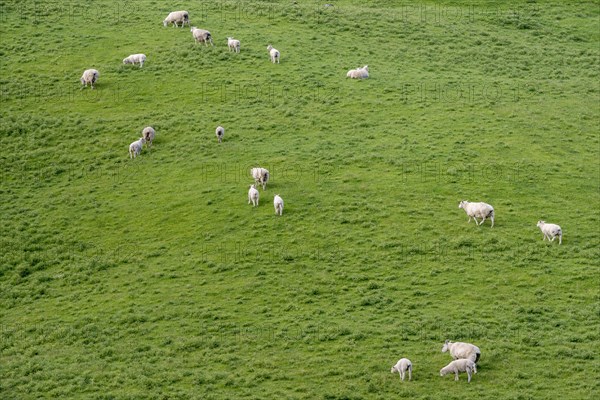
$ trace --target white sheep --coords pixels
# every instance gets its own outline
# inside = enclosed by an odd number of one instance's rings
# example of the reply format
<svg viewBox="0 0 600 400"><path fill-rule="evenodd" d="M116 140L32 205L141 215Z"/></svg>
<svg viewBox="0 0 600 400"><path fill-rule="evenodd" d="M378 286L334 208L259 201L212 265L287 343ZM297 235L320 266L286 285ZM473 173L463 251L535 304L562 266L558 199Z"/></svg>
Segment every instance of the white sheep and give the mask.
<svg viewBox="0 0 600 400"><path fill-rule="evenodd" d="M223 127L222 126L218 126L215 131L215 134L219 143L221 143L224 136L225 131Z"/></svg>
<svg viewBox="0 0 600 400"><path fill-rule="evenodd" d="M123 59L123 64L134 64L139 63L140 67L141 68L142 68L144 63L146 60L146 55L142 54L133 54Z"/></svg>
<svg viewBox="0 0 600 400"><path fill-rule="evenodd" d="M95 84L99 77L99 72L95 69L88 69L83 72L83 74L80 79L81 84L84 85L82 89L87 86L88 82L91 86L91 89L94 89L94 82Z"/></svg>
<svg viewBox="0 0 600 400"><path fill-rule="evenodd" d="M475 203L471 203L467 201L460 201L458 208L463 208L469 217L468 221L470 224L471 218L475 219L476 225L482 225L488 216L491 220L491 226L493 229L495 216L494 212L494 208L490 205L486 203L480 202ZM482 222L478 223L477 218L482 218Z"/></svg>
<svg viewBox="0 0 600 400"><path fill-rule="evenodd" d="M283 199L278 195L275 195L274 198L274 202L275 214L281 216L282 216L284 205Z"/></svg>
<svg viewBox="0 0 600 400"><path fill-rule="evenodd" d="M209 31L195 27L191 27L191 31L197 45L199 43L204 43L206 47L208 43L210 43L212 47L213 45L211 34Z"/></svg>
<svg viewBox="0 0 600 400"><path fill-rule="evenodd" d="M442 348L442 352L446 352L449 351L454 360L461 359L468 359L476 363L479 359L481 355L480 349L476 346L469 343L459 342L453 342L446 340Z"/></svg>
<svg viewBox="0 0 600 400"><path fill-rule="evenodd" d="M364 79L369 77L368 66L369 65L365 65L364 67L351 70L347 72L347 77L354 79Z"/></svg>
<svg viewBox="0 0 600 400"><path fill-rule="evenodd" d="M459 359L451 362L440 370L440 376L444 376L450 373L455 373L455 381L459 381L459 372L467 372L468 376L468 381L470 384L472 374L477 374L476 365L472 360L466 359Z"/></svg>
<svg viewBox="0 0 600 400"><path fill-rule="evenodd" d="M241 52L240 51L240 41L232 37L228 37L228 47L230 52L233 51L237 53Z"/></svg>
<svg viewBox="0 0 600 400"><path fill-rule="evenodd" d="M549 241L554 241L557 235L559 238L559 245L562 244L562 228L558 225L554 224L544 223L546 222L541 220L537 222L537 225L541 230L543 234L543 239L544 241L547 237Z"/></svg>
<svg viewBox="0 0 600 400"><path fill-rule="evenodd" d="M254 184L249 186L251 187L250 188L248 192L248 204L253 204L253 208L259 205L259 193Z"/></svg>
<svg viewBox="0 0 600 400"><path fill-rule="evenodd" d="M261 184L264 190L266 189L266 185L270 177L269 171L267 169L258 167L256 168L252 168L251 170L251 174L255 181L255 184Z"/></svg>
<svg viewBox="0 0 600 400"><path fill-rule="evenodd" d="M173 27L177 27L180 22L182 29L186 22L187 23L189 27L190 24L189 17L189 13L186 11L175 11L168 14L168 15L163 22L164 27L166 27L169 23L173 23Z"/></svg>
<svg viewBox="0 0 600 400"><path fill-rule="evenodd" d="M130 158L134 158L141 153L144 142L145 144L145 139L142 137L136 141L132 142L129 147L129 152Z"/></svg>
<svg viewBox="0 0 600 400"><path fill-rule="evenodd" d="M276 49L270 44L267 46L267 50L269 51L271 62L273 63L277 62L279 65L280 57L280 52Z"/></svg>
<svg viewBox="0 0 600 400"><path fill-rule="evenodd" d="M148 126L149 127L145 127L142 131L142 136L147 144L147 147L150 148L155 137L155 131L152 127Z"/></svg>
<svg viewBox="0 0 600 400"><path fill-rule="evenodd" d="M412 377L412 364L410 360L406 358L401 358L395 365L391 367L391 373L395 373L398 372L402 381L404 381L406 371L408 371L409 381L411 381Z"/></svg>

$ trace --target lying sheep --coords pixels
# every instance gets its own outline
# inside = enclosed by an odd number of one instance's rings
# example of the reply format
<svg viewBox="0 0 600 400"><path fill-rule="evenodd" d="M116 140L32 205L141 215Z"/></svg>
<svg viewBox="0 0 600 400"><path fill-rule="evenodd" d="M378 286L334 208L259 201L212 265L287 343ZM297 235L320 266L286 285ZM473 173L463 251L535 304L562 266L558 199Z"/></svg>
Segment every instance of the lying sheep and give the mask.
<svg viewBox="0 0 600 400"><path fill-rule="evenodd" d="M258 206L259 202L259 193L254 184L252 185L251 185L249 190L248 193L248 204L252 203L254 207Z"/></svg>
<svg viewBox="0 0 600 400"><path fill-rule="evenodd" d="M129 152L130 158L134 158L141 153L144 142L145 144L145 139L142 137L136 141L132 142L129 147Z"/></svg>
<svg viewBox="0 0 600 400"><path fill-rule="evenodd" d="M166 28L169 23L173 23L173 27L177 27L180 22L182 28L186 23L190 25L189 17L189 13L186 11L175 11L168 14L168 15L163 22L164 28L165 26Z"/></svg>
<svg viewBox="0 0 600 400"><path fill-rule="evenodd" d="M409 381L411 381L412 377L412 364L410 360L406 358L401 358L395 365L391 367L391 373L393 373L398 372L402 381L404 381L406 372L408 369Z"/></svg>
<svg viewBox="0 0 600 400"><path fill-rule="evenodd" d="M469 343L459 342L453 342L446 340L442 348L442 352L446 352L449 351L454 360L461 359L468 359L476 363L479 359L481 355L480 349L476 346Z"/></svg>
<svg viewBox="0 0 600 400"><path fill-rule="evenodd" d="M274 198L274 202L275 214L281 216L282 216L284 205L283 199L278 195L275 195Z"/></svg>
<svg viewBox="0 0 600 400"><path fill-rule="evenodd" d="M368 68L368 64L363 67L348 71L347 76L348 77L354 79L364 79L369 77Z"/></svg>
<svg viewBox="0 0 600 400"><path fill-rule="evenodd" d="M147 147L150 148L155 137L155 131L152 127L148 126L142 130L142 136L147 144Z"/></svg>
<svg viewBox="0 0 600 400"><path fill-rule="evenodd" d="M208 43L210 43L212 47L213 45L212 38L210 32L206 30L197 28L198 27L191 27L191 31L197 45L199 43L204 43L206 47Z"/></svg>
<svg viewBox="0 0 600 400"><path fill-rule="evenodd" d="M270 175L268 170L263 168L257 167L259 168L252 168L251 170L251 174L255 181L255 184L261 184L264 190L266 189L266 185L269 179Z"/></svg>
<svg viewBox="0 0 600 400"><path fill-rule="evenodd" d="M273 63L277 62L279 65L280 57L280 52L276 49L270 44L267 46L267 50L269 51L271 62Z"/></svg>
<svg viewBox="0 0 600 400"><path fill-rule="evenodd" d="M133 54L123 59L123 64L134 64L139 63L140 67L141 68L142 68L144 63L146 60L146 55L142 54Z"/></svg>
<svg viewBox="0 0 600 400"><path fill-rule="evenodd" d="M558 235L559 239L559 245L562 244L562 228L558 225L554 224L544 223L546 222L541 220L537 222L537 225L541 230L543 234L543 239L544 241L547 237L549 241L553 241Z"/></svg>
<svg viewBox="0 0 600 400"><path fill-rule="evenodd" d="M453 361L444 367L440 371L440 376L444 376L450 373L455 373L455 381L459 381L459 372L467 372L468 376L468 381L470 384L472 374L477 374L476 365L472 360L466 359L460 359Z"/></svg>
<svg viewBox="0 0 600 400"><path fill-rule="evenodd" d="M475 203L471 203L467 201L460 201L458 208L463 208L469 217L469 224L472 217L478 225L482 225L488 216L491 220L491 226L493 229L494 223L494 219L495 215L494 212L494 208L490 205L486 203L480 202ZM477 218L482 218L482 222L478 223Z"/></svg>
<svg viewBox="0 0 600 400"><path fill-rule="evenodd" d="M222 126L218 126L216 129L215 133L219 143L221 143L224 136L225 131L223 127Z"/></svg>
<svg viewBox="0 0 600 400"><path fill-rule="evenodd" d="M87 87L88 82L91 86L91 89L94 89L94 82L95 84L99 77L99 72L95 69L88 69L83 72L83 74L80 79L81 84L84 85L82 88Z"/></svg>
<svg viewBox="0 0 600 400"><path fill-rule="evenodd" d="M240 41L232 37L228 37L228 47L230 52L233 51L237 53L241 52L240 51Z"/></svg>

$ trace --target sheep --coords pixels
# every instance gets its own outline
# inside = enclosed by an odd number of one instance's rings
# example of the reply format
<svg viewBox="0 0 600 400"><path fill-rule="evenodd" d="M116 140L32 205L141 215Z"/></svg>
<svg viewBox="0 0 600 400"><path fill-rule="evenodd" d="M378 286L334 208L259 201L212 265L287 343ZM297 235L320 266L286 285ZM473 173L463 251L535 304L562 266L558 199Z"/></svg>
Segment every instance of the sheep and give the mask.
<svg viewBox="0 0 600 400"><path fill-rule="evenodd" d="M554 224L544 223L546 222L541 220L537 222L537 227L539 227L543 234L543 239L544 241L547 237L549 241L554 241L557 235L559 239L559 245L562 244L562 228L558 225Z"/></svg>
<svg viewBox="0 0 600 400"><path fill-rule="evenodd" d="M134 64L139 63L140 67L141 68L142 68L144 63L146 60L146 55L142 54L133 54L123 59L123 64Z"/></svg>
<svg viewBox="0 0 600 400"><path fill-rule="evenodd" d="M412 364L410 360L406 358L401 358L395 365L391 367L391 373L393 373L398 372L402 381L404 381L406 372L408 369L409 381L411 381L412 377Z"/></svg>
<svg viewBox="0 0 600 400"><path fill-rule="evenodd" d="M445 352L449 351L454 360L461 359L468 359L476 363L479 359L481 355L480 349L476 346L469 343L459 342L453 342L446 340L442 348L442 352Z"/></svg>
<svg viewBox="0 0 600 400"><path fill-rule="evenodd" d="M494 212L494 208L490 205L486 203L480 202L475 203L471 203L467 201L460 201L458 208L463 208L469 217L469 224L472 217L475 221L476 225L482 225L488 216L491 220L491 226L493 229L495 216ZM482 222L478 223L477 218L482 218Z"/></svg>
<svg viewBox="0 0 600 400"><path fill-rule="evenodd" d="M347 77L354 79L364 79L369 77L368 69L368 65L365 65L364 67L351 70L347 72Z"/></svg>
<svg viewBox="0 0 600 400"><path fill-rule="evenodd" d="M155 137L155 131L152 127L148 126L142 130L142 137L144 138L148 148L150 148Z"/></svg>
<svg viewBox="0 0 600 400"><path fill-rule="evenodd" d="M182 29L186 22L190 27L189 14L187 11L175 11L168 14L168 15L163 22L164 27L167 27L169 23L173 23L173 27L177 27L180 22Z"/></svg>
<svg viewBox="0 0 600 400"><path fill-rule="evenodd" d="M276 49L270 44L267 46L267 50L269 51L271 62L273 63L277 62L279 65L280 57L280 52Z"/></svg>
<svg viewBox="0 0 600 400"><path fill-rule="evenodd" d="M218 126L216 129L215 133L219 143L221 143L224 136L225 131L223 127L222 126Z"/></svg>
<svg viewBox="0 0 600 400"><path fill-rule="evenodd" d="M142 148L145 141L144 137L142 137L136 141L132 142L129 147L129 152L130 158L134 158L141 153Z"/></svg>
<svg viewBox="0 0 600 400"><path fill-rule="evenodd" d="M88 86L87 85L89 82L91 86L91 89L94 89L94 82L95 84L99 77L99 72L95 69L88 69L83 72L83 74L80 79L81 84L84 85L81 89Z"/></svg>
<svg viewBox="0 0 600 400"><path fill-rule="evenodd" d="M283 199L278 195L275 195L274 198L274 202L275 214L281 216L282 216L284 205Z"/></svg>
<svg viewBox="0 0 600 400"><path fill-rule="evenodd" d="M270 175L268 170L263 168L258 167L256 168L252 168L251 170L251 174L255 181L255 184L262 184L263 190L267 189L266 188L266 185L269 179Z"/></svg>
<svg viewBox="0 0 600 400"><path fill-rule="evenodd" d="M466 359L459 359L451 362L440 370L440 376L444 376L450 373L455 373L455 381L459 381L459 372L467 372L468 376L468 381L470 384L472 374L477 374L476 365L472 360Z"/></svg>
<svg viewBox="0 0 600 400"><path fill-rule="evenodd" d="M210 42L211 46L213 46L212 38L210 32L206 30L195 27L191 27L191 31L194 38L196 44L199 43L203 42L206 47L208 42Z"/></svg>
<svg viewBox="0 0 600 400"><path fill-rule="evenodd" d="M259 205L259 193L254 184L249 186L251 187L250 188L248 192L248 204L253 204L253 208Z"/></svg>
<svg viewBox="0 0 600 400"><path fill-rule="evenodd" d="M232 37L228 37L228 47L230 52L233 51L237 53L241 52L240 51L240 41Z"/></svg>

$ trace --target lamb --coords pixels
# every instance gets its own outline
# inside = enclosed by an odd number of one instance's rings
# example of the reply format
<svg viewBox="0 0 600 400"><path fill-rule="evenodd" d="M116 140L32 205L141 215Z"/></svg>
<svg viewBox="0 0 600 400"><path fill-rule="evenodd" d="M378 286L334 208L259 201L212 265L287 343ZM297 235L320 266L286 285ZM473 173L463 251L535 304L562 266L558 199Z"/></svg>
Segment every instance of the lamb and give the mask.
<svg viewBox="0 0 600 400"><path fill-rule="evenodd" d="M472 217L475 221L476 225L482 225L488 216L491 220L491 226L493 229L495 216L494 212L494 208L490 205L486 203L481 202L475 203L471 203L467 201L460 201L458 208L463 208L469 217L469 224ZM477 218L482 218L482 222L478 223Z"/></svg>
<svg viewBox="0 0 600 400"><path fill-rule="evenodd" d="M467 372L468 376L468 381L470 384L472 374L477 374L476 365L472 360L466 359L460 359L453 361L446 366L440 370L440 376L444 376L450 373L455 373L455 381L459 381L459 372Z"/></svg>
<svg viewBox="0 0 600 400"><path fill-rule="evenodd" d="M259 200L259 193L254 184L252 185L251 185L249 190L248 193L248 204L252 203L254 207L258 206Z"/></svg>
<svg viewBox="0 0 600 400"><path fill-rule="evenodd" d="M269 179L270 175L268 170L263 168L257 167L259 168L252 168L251 170L251 174L255 181L255 184L262 184L263 189L264 191L266 189L266 185Z"/></svg>
<svg viewBox="0 0 600 400"><path fill-rule="evenodd" d="M222 126L218 126L216 129L215 133L219 143L221 143L224 136L225 131L223 127Z"/></svg>
<svg viewBox="0 0 600 400"><path fill-rule="evenodd" d="M544 235L543 238L544 241L547 237L549 241L554 241L557 235L559 239L559 245L562 244L562 228L558 225L554 224L544 223L546 222L541 220L537 222L537 227L539 227Z"/></svg>
<svg viewBox="0 0 600 400"><path fill-rule="evenodd" d="M481 355L480 349L476 346L469 343L459 342L453 342L446 340L442 348L442 352L449 351L454 360L461 359L468 359L476 363L479 359Z"/></svg>
<svg viewBox="0 0 600 400"><path fill-rule="evenodd" d="M275 195L274 199L274 203L275 213L277 215L282 216L284 205L283 199L278 195Z"/></svg>
<svg viewBox="0 0 600 400"><path fill-rule="evenodd" d="M173 27L177 27L180 22L182 29L186 22L190 27L189 14L187 11L175 11L168 14L168 15L163 22L164 27L167 27L169 23L173 23Z"/></svg>
<svg viewBox="0 0 600 400"><path fill-rule="evenodd" d="M140 67L141 68L142 68L144 63L146 60L146 55L142 54L133 54L123 59L123 64L134 64L139 63Z"/></svg>
<svg viewBox="0 0 600 400"><path fill-rule="evenodd" d="M368 68L368 64L363 67L348 71L347 76L348 77L354 79L364 79L369 77Z"/></svg>
<svg viewBox="0 0 600 400"><path fill-rule="evenodd" d="M411 381L412 377L412 364L410 360L406 358L401 358L395 365L391 367L391 373L393 373L398 372L402 381L404 381L406 372L408 369L409 381Z"/></svg>
<svg viewBox="0 0 600 400"><path fill-rule="evenodd" d="M152 127L148 126L142 130L142 136L147 144L147 147L150 148L155 137L155 131Z"/></svg>
<svg viewBox="0 0 600 400"><path fill-rule="evenodd" d="M273 63L277 62L279 65L280 57L280 52L276 49L270 44L267 46L267 50L269 51L271 62Z"/></svg>
<svg viewBox="0 0 600 400"><path fill-rule="evenodd" d="M99 76L99 72L95 69L88 69L83 72L83 74L80 79L81 84L84 85L82 88L86 87L89 82L91 86L91 89L94 89L94 83L98 80Z"/></svg>
<svg viewBox="0 0 600 400"><path fill-rule="evenodd" d="M210 32L206 30L195 27L191 27L191 31L194 38L196 44L201 42L205 44L206 47L208 42L210 42L211 46L213 46L212 38Z"/></svg>
<svg viewBox="0 0 600 400"><path fill-rule="evenodd" d="M142 137L136 141L132 142L129 147L129 152L130 158L134 158L141 153L142 148L144 143L145 143L145 139Z"/></svg>
<svg viewBox="0 0 600 400"><path fill-rule="evenodd" d="M240 51L240 41L232 37L228 37L228 46L230 53L233 49L234 52L239 53Z"/></svg>

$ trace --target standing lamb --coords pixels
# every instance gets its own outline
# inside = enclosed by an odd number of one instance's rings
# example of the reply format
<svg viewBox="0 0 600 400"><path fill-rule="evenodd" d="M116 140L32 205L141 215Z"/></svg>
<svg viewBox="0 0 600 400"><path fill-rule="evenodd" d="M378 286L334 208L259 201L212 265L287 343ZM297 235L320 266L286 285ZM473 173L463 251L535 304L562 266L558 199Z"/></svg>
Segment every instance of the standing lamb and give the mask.
<svg viewBox="0 0 600 400"><path fill-rule="evenodd" d="M351 70L347 72L347 77L354 79L364 79L369 77L368 69L368 65L365 65L364 67Z"/></svg>
<svg viewBox="0 0 600 400"><path fill-rule="evenodd" d="M237 53L241 52L240 51L240 41L232 37L228 37L228 47L230 52L233 51Z"/></svg>
<svg viewBox="0 0 600 400"><path fill-rule="evenodd" d="M248 193L248 204L252 203L254 207L258 206L259 202L259 193L254 184L252 185L251 185L249 190Z"/></svg>
<svg viewBox="0 0 600 400"><path fill-rule="evenodd" d="M195 27L191 27L191 31L197 45L199 43L204 43L206 47L209 42L213 47L212 37L209 31Z"/></svg>
<svg viewBox="0 0 600 400"><path fill-rule="evenodd" d="M562 244L562 228L558 225L554 224L544 223L546 222L541 220L537 222L537 225L541 230L543 234L543 239L544 241L547 237L549 241L553 241L558 235L559 239L559 245Z"/></svg>
<svg viewBox="0 0 600 400"><path fill-rule="evenodd" d="M81 76L80 80L81 84L84 85L82 88L87 87L88 82L91 86L91 89L94 89L94 82L95 84L99 77L99 72L95 69L88 69L83 72L82 78Z"/></svg>
<svg viewBox="0 0 600 400"><path fill-rule="evenodd" d="M264 190L266 189L266 185L269 179L270 175L268 170L264 168L256 167L258 168L252 168L251 170L251 174L255 181L255 184L261 184Z"/></svg>
<svg viewBox="0 0 600 400"><path fill-rule="evenodd" d="M147 147L150 148L155 137L155 131L152 127L148 126L142 130L142 136L147 144Z"/></svg>
<svg viewBox="0 0 600 400"><path fill-rule="evenodd" d="M123 64L132 64L134 65L139 62L140 68L142 68L144 63L146 60L146 55L142 54L133 54L123 59Z"/></svg>
<svg viewBox="0 0 600 400"><path fill-rule="evenodd" d="M219 143L221 143L224 136L225 131L223 127L222 126L218 126L216 129L215 133Z"/></svg>
<svg viewBox="0 0 600 400"><path fill-rule="evenodd" d="M412 364L410 360L406 358L401 358L395 365L391 367L391 373L393 373L398 372L402 381L404 381L406 372L408 369L409 381L411 381L412 377Z"/></svg>
<svg viewBox="0 0 600 400"><path fill-rule="evenodd" d="M169 23L173 23L173 27L177 27L180 22L182 28L187 23L190 27L189 14L187 11L175 11L168 14L168 15L163 22L164 27L167 27Z"/></svg>
<svg viewBox="0 0 600 400"><path fill-rule="evenodd" d="M278 195L275 195L274 199L274 203L275 213L277 215L282 216L284 205L283 199Z"/></svg>
<svg viewBox="0 0 600 400"><path fill-rule="evenodd" d="M280 57L280 52L276 49L270 44L267 46L267 50L269 51L271 62L273 63L277 62L279 65Z"/></svg>
<svg viewBox="0 0 600 400"><path fill-rule="evenodd" d="M141 152L144 142L145 144L145 139L142 137L136 141L132 142L129 147L129 152L130 158L136 158Z"/></svg>
<svg viewBox="0 0 600 400"><path fill-rule="evenodd" d="M481 355L480 349L476 346L469 343L459 342L453 342L446 340L442 348L442 352L446 352L449 351L454 360L461 359L468 359L476 363L479 359Z"/></svg>
<svg viewBox="0 0 600 400"><path fill-rule="evenodd" d="M455 373L455 381L459 381L459 372L467 372L468 376L468 381L470 384L472 374L477 374L476 365L472 360L466 359L460 359L453 361L446 366L440 370L440 376L444 376L450 373Z"/></svg>
<svg viewBox="0 0 600 400"><path fill-rule="evenodd" d="M469 224L472 217L475 221L477 225L482 225L488 216L491 220L491 226L493 229L495 216L494 212L494 208L490 205L486 203L480 202L475 203L471 203L467 201L460 201L458 208L463 208L469 217ZM478 223L477 218L482 218L482 222Z"/></svg>

